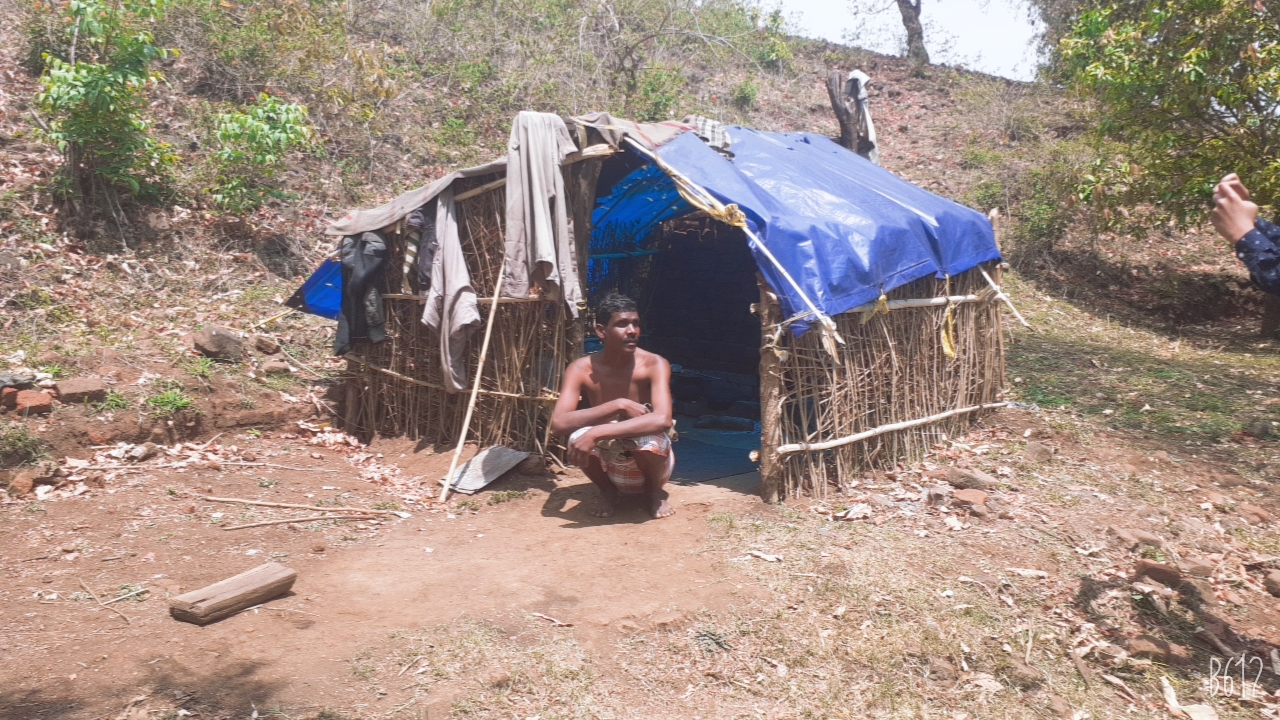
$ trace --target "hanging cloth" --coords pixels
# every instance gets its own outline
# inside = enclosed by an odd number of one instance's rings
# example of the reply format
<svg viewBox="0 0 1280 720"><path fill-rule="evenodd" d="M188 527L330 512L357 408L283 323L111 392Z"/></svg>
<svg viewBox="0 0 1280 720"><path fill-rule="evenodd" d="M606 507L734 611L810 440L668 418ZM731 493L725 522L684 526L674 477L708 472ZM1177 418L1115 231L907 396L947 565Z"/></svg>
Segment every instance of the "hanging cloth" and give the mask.
<svg viewBox="0 0 1280 720"><path fill-rule="evenodd" d="M513 124L508 147L506 197L506 254L503 272L502 297L522 299L537 297L548 299L563 299L568 305L572 316L577 317L582 297L561 162L576 148L563 120L558 115L525 111L518 114Z"/></svg>
<svg viewBox="0 0 1280 720"><path fill-rule="evenodd" d="M446 390L456 393L468 390L465 355L468 339L482 323L476 292L472 286L459 235L456 208L452 187L438 194L436 201L436 246L431 269L431 280L422 322L438 334L442 367Z"/></svg>
<svg viewBox="0 0 1280 720"><path fill-rule="evenodd" d="M856 111L859 117L859 128L856 152L878 166L878 147L875 128L870 114L868 86L872 79L860 70L854 70L848 74L847 86L851 94L855 99Z"/></svg>
<svg viewBox="0 0 1280 720"><path fill-rule="evenodd" d="M377 344L386 340L384 307L380 289L386 264L387 249L384 240L376 233L366 232L356 236L343 237L340 248L342 300L334 342L334 354L338 357L347 353L355 341L364 340Z"/></svg>

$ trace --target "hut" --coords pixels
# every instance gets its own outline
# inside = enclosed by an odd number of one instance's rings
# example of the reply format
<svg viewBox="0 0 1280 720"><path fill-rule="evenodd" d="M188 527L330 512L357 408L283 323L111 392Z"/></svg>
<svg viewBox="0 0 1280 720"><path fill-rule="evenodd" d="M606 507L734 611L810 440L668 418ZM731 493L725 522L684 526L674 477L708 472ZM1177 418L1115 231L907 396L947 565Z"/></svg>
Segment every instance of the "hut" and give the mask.
<svg viewBox="0 0 1280 720"><path fill-rule="evenodd" d="M372 232L385 246L385 259L372 285L382 296L354 301L382 305L385 335L350 343L343 421L352 434L406 436L427 444L505 446L563 460L563 447L548 428L564 367L591 347L590 301L608 291L624 291L639 300L644 327L641 344L671 360L677 416L733 416L758 421L761 494L769 501L804 494L820 498L851 483L866 470L909 461L1001 404L1004 364L1001 324L1000 254L987 217L912 185L825 137L804 133L768 133L686 117L686 122L634 123L598 113L573 119L525 112L516 118L509 158L455 172L377 208L350 212L326 230L351 240ZM460 337L425 326L423 311L456 312L440 280L442 237L455 231L476 309ZM520 245L537 233L556 235L556 227L528 227L521 210L534 209L569 229L537 251ZM512 254L551 252L549 269L526 257L535 277L512 282ZM559 167L541 176L522 151L548 141Z"/></svg>

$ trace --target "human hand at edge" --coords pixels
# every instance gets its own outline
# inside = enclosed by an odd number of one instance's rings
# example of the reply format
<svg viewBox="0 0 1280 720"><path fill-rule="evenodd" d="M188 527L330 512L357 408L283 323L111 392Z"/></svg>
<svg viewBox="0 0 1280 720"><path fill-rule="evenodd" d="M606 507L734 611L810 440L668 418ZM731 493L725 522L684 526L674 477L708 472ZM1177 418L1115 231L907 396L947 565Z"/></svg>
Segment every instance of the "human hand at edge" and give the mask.
<svg viewBox="0 0 1280 720"><path fill-rule="evenodd" d="M1258 213L1258 206L1250 200L1250 194L1237 175L1233 173L1226 176L1215 188L1214 195L1215 208L1210 215L1210 221L1219 234L1232 244L1237 242L1253 229Z"/></svg>
<svg viewBox="0 0 1280 720"><path fill-rule="evenodd" d="M593 428L579 435L576 439L570 441L567 447L570 464L580 468L586 468L589 463L597 441Z"/></svg>
<svg viewBox="0 0 1280 720"><path fill-rule="evenodd" d="M649 413L650 409L643 404L624 398L620 398L612 401L618 414L618 420L629 420Z"/></svg>

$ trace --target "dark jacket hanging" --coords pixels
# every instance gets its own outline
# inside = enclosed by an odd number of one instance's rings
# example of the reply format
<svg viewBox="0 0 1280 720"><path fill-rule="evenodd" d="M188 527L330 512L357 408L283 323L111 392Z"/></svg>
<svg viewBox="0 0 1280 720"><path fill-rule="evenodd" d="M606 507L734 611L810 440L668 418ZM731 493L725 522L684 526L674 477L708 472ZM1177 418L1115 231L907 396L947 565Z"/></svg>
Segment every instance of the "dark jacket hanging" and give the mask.
<svg viewBox="0 0 1280 720"><path fill-rule="evenodd" d="M376 344L386 340L385 319L381 289L387 254L386 245L382 238L372 231L357 236L344 237L341 244L342 282L342 300L334 346L334 355L341 356L348 352L354 342L362 339Z"/></svg>

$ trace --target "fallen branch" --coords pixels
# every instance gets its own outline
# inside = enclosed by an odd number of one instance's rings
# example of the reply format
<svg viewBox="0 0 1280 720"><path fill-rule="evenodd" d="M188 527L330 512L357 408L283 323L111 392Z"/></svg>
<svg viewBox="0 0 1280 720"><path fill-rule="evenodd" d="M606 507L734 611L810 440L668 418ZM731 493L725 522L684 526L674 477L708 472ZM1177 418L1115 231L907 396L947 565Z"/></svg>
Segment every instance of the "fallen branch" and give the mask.
<svg viewBox="0 0 1280 720"><path fill-rule="evenodd" d="M560 621L550 616L537 612L531 613L534 616L551 622L554 627L572 627L572 624Z"/></svg>
<svg viewBox="0 0 1280 720"><path fill-rule="evenodd" d="M828 441L813 443L796 443L780 445L775 451L778 455L782 455L805 451L810 452L826 450L865 440L875 436L936 422L958 415L989 409L993 409L1007 406L1008 402L997 402L954 409L926 417L884 425L846 437Z"/></svg>
<svg viewBox="0 0 1280 720"><path fill-rule="evenodd" d="M115 608L103 603L95 593L86 585L82 579L76 578L82 587L97 603L101 607L107 608L120 616L127 624L131 625L131 620L122 612Z"/></svg>
<svg viewBox="0 0 1280 720"><path fill-rule="evenodd" d="M200 499L209 502L213 502L293 509L300 509L315 510L325 512L347 512L371 514L395 515L396 511L365 508L347 507L330 507L252 500L236 498L229 498L205 496Z"/></svg>
<svg viewBox="0 0 1280 720"><path fill-rule="evenodd" d="M227 527L223 528L226 531L279 524L298 523L329 519L350 520L372 520L378 517L374 515L319 515L317 516L309 516L301 518L293 518L279 519Z"/></svg>
<svg viewBox="0 0 1280 720"><path fill-rule="evenodd" d="M125 595L114 598L113 599L101 604L105 607L122 600L127 599L144 592L149 592L148 588L140 588L140 589Z"/></svg>

